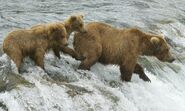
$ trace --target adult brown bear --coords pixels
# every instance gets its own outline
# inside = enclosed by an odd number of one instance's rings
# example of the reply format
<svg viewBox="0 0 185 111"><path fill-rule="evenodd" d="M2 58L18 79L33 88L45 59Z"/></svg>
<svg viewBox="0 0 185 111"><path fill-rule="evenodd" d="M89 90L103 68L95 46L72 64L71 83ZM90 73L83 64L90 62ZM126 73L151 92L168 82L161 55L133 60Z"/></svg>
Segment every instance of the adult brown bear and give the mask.
<svg viewBox="0 0 185 111"><path fill-rule="evenodd" d="M23 29L17 30L10 32L4 40L3 45L3 50L15 63L20 73L20 66L23 61L23 57L24 58L27 56L34 60L37 65L44 69L44 56L47 50L52 49L58 47L58 48L62 48L66 46L67 44L67 33L64 25L60 25L57 23L48 23L50 24L45 24L41 26L41 25L32 29Z"/></svg>
<svg viewBox="0 0 185 111"><path fill-rule="evenodd" d="M158 35L151 34L145 33L139 30L134 28L122 29L118 29L106 24L97 22L92 22L90 23L89 23L85 26L87 33L75 33L74 37L74 41L73 45L76 52L85 57L86 59L83 60L80 65L79 68L80 69L90 70L90 67L98 61L101 63L106 64L115 64L120 66L121 75L121 79L124 81L130 81L132 76L132 72L139 74L139 77L145 81L150 81L150 80L146 75L144 72L143 68L137 63L137 59L139 55L155 56L156 57L160 60L170 62L174 61L174 59L170 54L168 45L164 38Z"/></svg>

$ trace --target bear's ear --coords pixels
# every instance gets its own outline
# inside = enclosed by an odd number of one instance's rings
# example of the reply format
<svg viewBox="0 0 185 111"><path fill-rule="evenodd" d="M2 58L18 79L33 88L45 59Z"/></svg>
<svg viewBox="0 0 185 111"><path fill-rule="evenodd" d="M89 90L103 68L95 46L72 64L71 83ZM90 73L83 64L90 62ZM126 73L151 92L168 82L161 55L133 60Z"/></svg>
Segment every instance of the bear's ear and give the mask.
<svg viewBox="0 0 185 111"><path fill-rule="evenodd" d="M160 43L160 39L156 37L152 37L150 40L150 42L154 45L158 45Z"/></svg>
<svg viewBox="0 0 185 111"><path fill-rule="evenodd" d="M76 20L78 18L75 16L71 16L70 19L72 22Z"/></svg>
<svg viewBox="0 0 185 111"><path fill-rule="evenodd" d="M160 43L161 45L160 39L156 37L152 37L150 40L150 41L154 46L157 50L158 49L160 48Z"/></svg>
<svg viewBox="0 0 185 111"><path fill-rule="evenodd" d="M85 17L82 15L79 16L83 19Z"/></svg>
<svg viewBox="0 0 185 111"><path fill-rule="evenodd" d="M159 35L163 38L165 38L165 34L164 36L163 32L159 32L161 33Z"/></svg>
<svg viewBox="0 0 185 111"><path fill-rule="evenodd" d="M160 33L162 34L158 34L163 38L165 38L164 34Z"/></svg>

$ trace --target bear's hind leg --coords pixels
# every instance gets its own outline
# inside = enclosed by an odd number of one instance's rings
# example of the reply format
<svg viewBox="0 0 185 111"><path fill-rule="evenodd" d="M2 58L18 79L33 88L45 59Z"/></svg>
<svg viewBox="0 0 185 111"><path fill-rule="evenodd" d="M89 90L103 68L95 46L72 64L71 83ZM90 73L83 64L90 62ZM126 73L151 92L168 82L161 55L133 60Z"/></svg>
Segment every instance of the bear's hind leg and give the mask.
<svg viewBox="0 0 185 111"><path fill-rule="evenodd" d="M10 55L9 54L10 57L14 62L15 63L19 73L20 73L20 69L22 61L23 61L23 57L21 53L22 52L17 51L17 52Z"/></svg>
<svg viewBox="0 0 185 111"><path fill-rule="evenodd" d="M140 78L144 80L145 81L151 82L151 81L144 72L143 68L137 63L134 70L134 73L138 74Z"/></svg>
<svg viewBox="0 0 185 111"><path fill-rule="evenodd" d="M36 50L34 60L36 64L37 65L41 67L41 68L45 70L44 67L44 57L45 51L44 50L39 48L39 49Z"/></svg>

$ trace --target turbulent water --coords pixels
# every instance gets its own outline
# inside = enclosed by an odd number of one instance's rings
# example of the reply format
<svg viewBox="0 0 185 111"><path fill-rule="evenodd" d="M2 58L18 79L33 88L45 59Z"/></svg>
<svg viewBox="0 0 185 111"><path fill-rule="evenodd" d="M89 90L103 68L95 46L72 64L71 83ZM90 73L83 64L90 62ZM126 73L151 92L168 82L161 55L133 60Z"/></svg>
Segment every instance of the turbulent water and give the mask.
<svg viewBox="0 0 185 111"><path fill-rule="evenodd" d="M58 60L50 53L45 56L45 65L47 72L45 72L34 64L31 60L26 59L22 69L24 73L18 74L14 63L10 61L4 53L0 58L0 111L73 111L185 111L185 0L91 0L23 0L0 0L0 42L1 44L5 36L12 30L19 28L26 28L39 23L44 23L58 21L63 21L68 16L72 14L81 13L85 14L84 18L85 22L94 21L99 21L108 23L116 27L137 27L145 31L159 33L163 33L171 47L171 51L176 58L175 62L171 63L163 63L153 57L141 57L139 61L145 69L146 74L148 75L152 82L150 83L142 81L135 73L131 81L132 82L121 82L119 68L111 65L105 66L98 63L94 65L90 71L76 70L80 63L67 55L61 54L62 58ZM72 43L73 35L68 42Z"/></svg>

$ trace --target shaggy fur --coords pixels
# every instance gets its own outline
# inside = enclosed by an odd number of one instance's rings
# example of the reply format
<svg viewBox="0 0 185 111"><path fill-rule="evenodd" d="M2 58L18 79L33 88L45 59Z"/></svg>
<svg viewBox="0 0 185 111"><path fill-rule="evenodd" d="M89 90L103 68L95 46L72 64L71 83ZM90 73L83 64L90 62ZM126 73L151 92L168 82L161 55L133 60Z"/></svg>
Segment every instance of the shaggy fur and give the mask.
<svg viewBox="0 0 185 111"><path fill-rule="evenodd" d="M16 30L12 32L10 32L4 40L3 45L3 50L15 63L19 71L20 71L20 66L23 61L23 59L27 56L34 60L37 65L44 69L44 60L43 62L44 56L46 51L50 49L59 48L65 47L67 43L67 33L64 25L60 25L56 23L49 23L51 24L40 25L35 27L31 29L26 29Z"/></svg>
<svg viewBox="0 0 185 111"><path fill-rule="evenodd" d="M82 61L79 67L79 69L91 70L90 69L90 67L98 61L101 63L106 64L115 64L120 66L121 75L121 79L124 81L130 81L132 76L132 72L138 73L140 78L141 78L145 81L150 81L150 80L146 75L143 69L137 62L138 55L156 56L159 60L164 61L172 62L174 59L171 55L169 51L169 48L164 38L158 35L148 34L141 31L137 29L118 29L106 24L102 23L94 22L90 22L92 23L89 23L85 26L87 33L75 33L74 38L74 43L73 43L75 51L76 51L81 55L85 57L86 59Z"/></svg>
<svg viewBox="0 0 185 111"><path fill-rule="evenodd" d="M71 33L75 31L75 32L79 32L83 33L87 31L84 28L83 16L81 15L72 15L74 16L70 16L63 22L59 22L58 25L60 25L65 26L67 33L67 39L69 39ZM57 48L54 48L52 49L56 57L60 58L58 59L62 58L60 56L60 51L61 51L66 54L68 54L77 60L82 60L85 58L81 56L72 49L68 47L64 47L60 48L60 49L56 47ZM35 25L37 26L33 26L32 29L38 27L43 25Z"/></svg>
<svg viewBox="0 0 185 111"><path fill-rule="evenodd" d="M67 32L67 39L69 39L71 33L75 31L76 32L78 32L85 33L86 31L84 27L83 16L81 15L75 15L68 17L64 22L64 23L59 23L63 25L64 24L65 27ZM68 54L77 60L82 60L85 58L74 51L74 50L68 47L65 47L61 49L62 52ZM53 49L55 50L53 50L55 54L58 58L60 58L60 50Z"/></svg>

